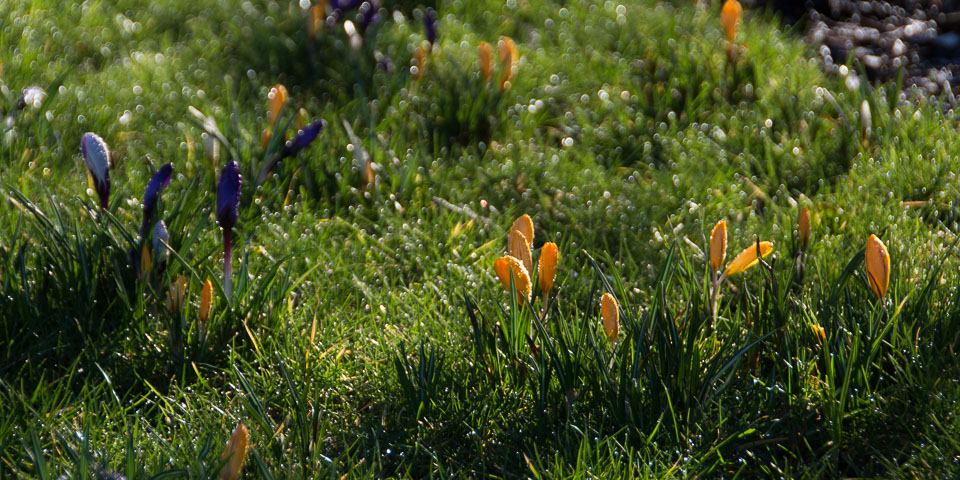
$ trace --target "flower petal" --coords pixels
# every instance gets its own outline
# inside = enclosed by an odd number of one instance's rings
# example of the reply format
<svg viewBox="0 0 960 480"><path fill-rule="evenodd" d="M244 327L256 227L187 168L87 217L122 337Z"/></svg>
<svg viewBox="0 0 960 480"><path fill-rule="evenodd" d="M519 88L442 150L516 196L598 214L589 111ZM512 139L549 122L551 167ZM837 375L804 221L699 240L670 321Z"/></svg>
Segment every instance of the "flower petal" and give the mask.
<svg viewBox="0 0 960 480"><path fill-rule="evenodd" d="M737 255L728 265L723 275L727 277L735 275L743 272L757 264L761 255L764 258L772 252L773 246L771 242L764 242L759 242L759 250L760 256L758 254L758 245L754 244L746 248Z"/></svg>
<svg viewBox="0 0 960 480"><path fill-rule="evenodd" d="M723 265L726 256L727 238L727 228L725 220L719 220L712 231L710 241L709 260L712 273L717 270Z"/></svg>
<svg viewBox="0 0 960 480"><path fill-rule="evenodd" d="M165 263L168 255L167 249L164 244L169 244L170 238L168 229L163 221L160 221L154 226L152 238L152 246L159 265Z"/></svg>
<svg viewBox="0 0 960 480"><path fill-rule="evenodd" d="M494 267L498 277L506 290L510 292L510 283L511 275L518 295L521 299L530 300L531 290L531 281L528 273L521 261L514 257L508 255L500 258L496 261Z"/></svg>
<svg viewBox="0 0 960 480"><path fill-rule="evenodd" d="M145 235L152 216L161 192L168 185L174 169L173 163L167 163L159 168L153 175L149 181L146 187L143 199L143 204L144 216L141 228L141 237Z"/></svg>
<svg viewBox="0 0 960 480"><path fill-rule="evenodd" d="M427 41L432 45L436 43L437 37L438 22L435 10L432 8L428 7L424 14L424 22Z"/></svg>
<svg viewBox="0 0 960 480"><path fill-rule="evenodd" d="M287 157L295 155L300 151L308 146L317 138L323 127L325 122L321 120L307 125L296 134L293 139L286 142L284 149L283 156Z"/></svg>
<svg viewBox="0 0 960 480"><path fill-rule="evenodd" d="M528 272L532 272L533 265L532 256L532 251L525 235L519 230L513 230L510 235L509 242L510 251L508 253L512 256L520 260Z"/></svg>
<svg viewBox="0 0 960 480"><path fill-rule="evenodd" d="M104 140L97 135L91 132L86 132L81 139L81 151L86 165L94 180L95 188L98 194L102 208L107 209L110 190L110 179L109 175L110 163L110 153L109 148Z"/></svg>

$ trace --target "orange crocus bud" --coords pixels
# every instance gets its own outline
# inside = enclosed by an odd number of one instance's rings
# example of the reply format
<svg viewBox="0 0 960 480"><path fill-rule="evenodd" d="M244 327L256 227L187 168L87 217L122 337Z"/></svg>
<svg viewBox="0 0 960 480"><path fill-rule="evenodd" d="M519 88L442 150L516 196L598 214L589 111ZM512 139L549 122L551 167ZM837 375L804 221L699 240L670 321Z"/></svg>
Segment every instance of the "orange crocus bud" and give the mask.
<svg viewBox="0 0 960 480"><path fill-rule="evenodd" d="M710 240L709 259L711 271L716 271L722 266L726 256L727 238L727 229L725 220L719 220L712 231Z"/></svg>
<svg viewBox="0 0 960 480"><path fill-rule="evenodd" d="M275 126L279 114L289 97L287 90L283 84L277 84L268 92L268 108L267 117L271 126Z"/></svg>
<svg viewBox="0 0 960 480"><path fill-rule="evenodd" d="M865 251L865 264L868 280L870 287L878 297L883 298L888 288L890 272L890 261L887 249L881 240L873 234L868 239Z"/></svg>
<svg viewBox="0 0 960 480"><path fill-rule="evenodd" d="M726 36L729 42L734 42L736 34L737 27L742 15L742 5L736 0L726 0L722 8L721 17Z"/></svg>
<svg viewBox="0 0 960 480"><path fill-rule="evenodd" d="M559 257L558 247L555 243L547 242L541 249L538 268L538 282L540 290L545 295L551 290L555 279Z"/></svg>
<svg viewBox="0 0 960 480"><path fill-rule="evenodd" d="M619 311L617 302L613 295L605 292L601 298L600 304L604 330L612 345L616 342L619 330Z"/></svg>
<svg viewBox="0 0 960 480"><path fill-rule="evenodd" d="M240 422L229 438L225 451L220 458L226 461L220 472L219 480L235 480L239 478L247 452L249 440L249 434L247 428Z"/></svg>
<svg viewBox="0 0 960 480"><path fill-rule="evenodd" d="M478 48L478 62L482 77L485 82L488 82L492 76L493 68L493 59L492 48L488 42L481 41Z"/></svg>
<svg viewBox="0 0 960 480"><path fill-rule="evenodd" d="M808 207L804 206L798 216L798 228L799 240L801 249L805 250L810 240L811 228L811 221Z"/></svg>
<svg viewBox="0 0 960 480"><path fill-rule="evenodd" d="M498 42L498 50L500 59L503 69L498 83L501 91L504 91L510 88L510 83L513 79L515 75L514 70L519 61L519 53L516 45L512 38L503 35Z"/></svg>
<svg viewBox="0 0 960 480"><path fill-rule="evenodd" d="M496 261L494 266L496 274L504 287L509 293L510 289L510 283L511 275L518 295L521 299L530 300L531 290L531 282L527 271L521 261L511 256L505 256L500 258Z"/></svg>
<svg viewBox="0 0 960 480"><path fill-rule="evenodd" d="M771 242L759 242L759 249L757 243L746 248L735 257L727 267L722 276L729 277L744 272L758 263L761 257L765 257L772 252L773 246Z"/></svg>
<svg viewBox="0 0 960 480"><path fill-rule="evenodd" d="M208 319L212 308L213 290L211 281L208 278L203 285L201 292L199 314L198 313L200 321L205 323Z"/></svg>

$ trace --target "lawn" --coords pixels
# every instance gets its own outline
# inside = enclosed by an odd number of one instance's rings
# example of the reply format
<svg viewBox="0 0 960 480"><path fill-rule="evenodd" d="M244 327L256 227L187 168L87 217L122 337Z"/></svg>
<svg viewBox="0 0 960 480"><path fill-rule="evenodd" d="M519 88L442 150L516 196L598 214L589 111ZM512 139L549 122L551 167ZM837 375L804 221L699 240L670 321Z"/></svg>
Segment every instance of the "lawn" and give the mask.
<svg viewBox="0 0 960 480"><path fill-rule="evenodd" d="M904 85L870 83L856 63L827 74L809 45L770 11L746 10L729 45L718 2L507 0L383 1L382 7L339 0L0 1L0 193L0 478L231 478L242 429L249 436L242 478L815 478L870 477L957 478L960 467L960 265L958 261L960 136L955 110ZM772 242L772 253L743 270L733 257L754 254L759 242ZM725 260L712 232L725 221ZM560 252L552 285L548 271L552 245Z"/></svg>

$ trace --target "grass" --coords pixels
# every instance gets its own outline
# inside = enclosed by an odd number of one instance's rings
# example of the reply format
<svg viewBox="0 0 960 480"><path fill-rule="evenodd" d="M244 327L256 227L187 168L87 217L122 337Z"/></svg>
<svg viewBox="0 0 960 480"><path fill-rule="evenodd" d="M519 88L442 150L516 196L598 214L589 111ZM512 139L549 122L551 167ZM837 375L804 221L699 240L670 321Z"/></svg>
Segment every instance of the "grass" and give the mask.
<svg viewBox="0 0 960 480"><path fill-rule="evenodd" d="M0 476L14 478L84 478L115 471L129 478L216 477L227 438L240 421L250 429L251 447L243 475L254 478L343 477L723 478L956 477L960 472L960 365L955 359L960 329L956 243L960 136L953 109L898 85L851 82L822 73L809 48L769 12L747 11L737 39L744 47L737 62L728 63L717 2L705 7L683 2L391 2L353 47L338 18L312 38L299 2L96 1L75 4L39 0L1 3L0 104L9 115L0 145ZM526 212L535 220L534 256L546 241L560 245L560 264L550 305L522 303L504 290L493 271L513 219ZM168 161L176 169L156 211L170 231L167 263L138 276L140 201L151 173ZM772 257L726 282L714 318L705 252L712 226L721 218L730 226L728 257L762 239L775 242ZM234 238L233 293L225 296L220 232L215 215L217 172L231 158L239 161L244 180ZM110 207L101 213L77 149L86 131L100 134L114 151ZM482 78L476 45L505 35L516 40L521 55L508 91ZM882 237L892 258L890 288L881 300L869 289L862 253L870 233ZM298 121L326 121L318 140L258 182L260 172L296 128ZM425 38L421 20L426 7L437 8L439 40L416 79L410 69ZM263 146L268 90L280 82L291 92L270 142ZM612 348L600 322L599 297L607 291L620 303L620 335ZM795 221L802 205L811 210L813 239L801 256ZM35 84L46 90L42 104L14 112L21 90ZM198 322L200 288L207 278L215 285L212 315ZM164 305L177 275L187 279L186 303L172 311ZM228 143L215 158L207 140L216 128ZM864 101L872 112L869 131L860 117Z"/></svg>

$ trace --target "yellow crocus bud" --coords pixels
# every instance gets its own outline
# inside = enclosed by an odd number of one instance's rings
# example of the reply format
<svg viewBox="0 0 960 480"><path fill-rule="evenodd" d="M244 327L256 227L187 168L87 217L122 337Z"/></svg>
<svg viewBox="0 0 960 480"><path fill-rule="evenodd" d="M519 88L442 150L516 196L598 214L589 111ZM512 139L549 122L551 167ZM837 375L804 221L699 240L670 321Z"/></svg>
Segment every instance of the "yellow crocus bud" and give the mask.
<svg viewBox="0 0 960 480"><path fill-rule="evenodd" d="M492 76L493 68L493 59L492 48L488 42L480 41L478 48L478 62L482 77L485 82L488 82Z"/></svg>
<svg viewBox="0 0 960 480"><path fill-rule="evenodd" d="M513 230L508 241L510 250L508 254L520 260L523 265L527 270L528 273L533 271L532 250L529 242L524 234L519 230Z"/></svg>
<svg viewBox="0 0 960 480"><path fill-rule="evenodd" d="M415 80L419 80L424 73L426 66L427 55L427 51L422 45L417 48L414 57L414 67L415 67L412 71L413 76Z"/></svg>
<svg viewBox="0 0 960 480"><path fill-rule="evenodd" d="M737 27L742 15L742 5L736 0L726 0L722 8L721 17L726 36L729 42L733 42L735 39Z"/></svg>
<svg viewBox="0 0 960 480"><path fill-rule="evenodd" d="M319 5L315 5L310 8L307 20L307 27L308 37L311 41L316 39L320 32L322 31L325 19L325 14L324 1Z"/></svg>
<svg viewBox="0 0 960 480"><path fill-rule="evenodd" d="M527 244L532 249L534 237L534 226L531 217L525 214L516 219L511 225L510 232L519 231L524 235Z"/></svg>
<svg viewBox="0 0 960 480"><path fill-rule="evenodd" d="M208 278L203 285L201 292L199 312L199 320L205 323L208 319L212 308L213 288L211 281Z"/></svg>
<svg viewBox="0 0 960 480"><path fill-rule="evenodd" d="M220 458L226 461L220 472L219 480L236 480L240 476L247 451L249 439L249 434L247 428L240 422L229 438L225 451Z"/></svg>
<svg viewBox="0 0 960 480"><path fill-rule="evenodd" d="M152 266L152 260L149 248L144 244L141 249L140 266L141 276L146 276L149 272Z"/></svg>
<svg viewBox="0 0 960 480"><path fill-rule="evenodd" d="M541 249L538 268L538 282L541 292L545 295L551 290L554 282L559 258L558 246L554 243L548 241Z"/></svg>
<svg viewBox="0 0 960 480"><path fill-rule="evenodd" d="M759 242L759 253L757 243L746 248L737 255L728 265L723 274L726 278L743 272L756 265L761 257L765 257L772 252L773 246L771 242Z"/></svg>
<svg viewBox="0 0 960 480"><path fill-rule="evenodd" d="M187 279L182 275L176 275L173 279L169 288L166 306L169 312L175 312L181 309L185 299L187 287Z"/></svg>
<svg viewBox="0 0 960 480"><path fill-rule="evenodd" d="M275 126L280 112L287 101L289 96L287 90L284 85L278 84L271 88L268 94L268 106L267 119L271 126Z"/></svg>
<svg viewBox="0 0 960 480"><path fill-rule="evenodd" d="M531 282L528 272L520 261L514 257L508 255L500 258L496 261L494 266L496 274L504 287L509 293L510 289L510 280L512 275L515 288L520 298L529 301L531 294Z"/></svg>
<svg viewBox="0 0 960 480"><path fill-rule="evenodd" d="M612 345L616 342L619 331L619 311L617 302L613 295L609 293L604 293L601 298L600 304L604 330Z"/></svg>
<svg viewBox="0 0 960 480"><path fill-rule="evenodd" d="M519 61L519 52L515 43L512 38L503 35L498 42L498 51L503 70L498 83L501 91L504 91L510 88L510 83L513 79L515 75L514 69Z"/></svg>
<svg viewBox="0 0 960 480"><path fill-rule="evenodd" d="M710 240L709 259L711 271L717 271L722 266L726 256L727 238L727 228L725 220L719 220L712 231Z"/></svg>
<svg viewBox="0 0 960 480"><path fill-rule="evenodd" d="M881 240L873 234L868 239L865 251L865 264L869 283L871 288L878 297L884 298L889 283L890 267L890 261L887 249Z"/></svg>

